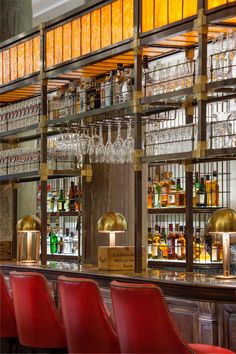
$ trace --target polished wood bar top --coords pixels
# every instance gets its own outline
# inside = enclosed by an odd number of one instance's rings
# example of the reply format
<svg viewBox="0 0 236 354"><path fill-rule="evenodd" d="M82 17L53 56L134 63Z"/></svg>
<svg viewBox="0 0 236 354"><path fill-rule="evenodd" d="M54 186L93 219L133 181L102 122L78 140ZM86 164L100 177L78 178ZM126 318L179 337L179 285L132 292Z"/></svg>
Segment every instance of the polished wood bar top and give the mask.
<svg viewBox="0 0 236 354"><path fill-rule="evenodd" d="M101 286L108 287L110 282L115 279L120 281L129 282L150 282L158 284L162 289L166 296L173 296L191 300L208 301L212 301L228 303L235 303L236 283L236 279L218 279L211 275L199 273L188 273L180 271L157 269L148 269L141 273L136 273L129 271L100 271L95 266L89 265L82 265L70 262L59 262L51 261L45 266L19 263L17 262L0 262L0 269L6 276L11 271L37 271L44 274L49 280L57 280L58 275L64 275L70 277L85 277L97 280Z"/></svg>

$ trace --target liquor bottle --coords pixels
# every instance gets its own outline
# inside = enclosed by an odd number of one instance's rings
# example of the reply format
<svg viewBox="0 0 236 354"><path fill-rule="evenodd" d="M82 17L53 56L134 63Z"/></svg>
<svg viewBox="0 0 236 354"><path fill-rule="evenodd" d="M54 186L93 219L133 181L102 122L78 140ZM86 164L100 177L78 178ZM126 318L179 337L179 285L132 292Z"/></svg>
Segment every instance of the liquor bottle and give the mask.
<svg viewBox="0 0 236 354"><path fill-rule="evenodd" d="M168 254L168 259L176 259L175 248L175 235L173 231L173 224L169 224L169 229L167 237Z"/></svg>
<svg viewBox="0 0 236 354"><path fill-rule="evenodd" d="M66 228L65 232L64 241L64 253L69 254L67 253L71 253L71 249L70 236L70 232L69 228Z"/></svg>
<svg viewBox="0 0 236 354"><path fill-rule="evenodd" d="M200 255L203 249L204 248L202 242L201 244L200 229L198 228L196 228L195 233L193 244L193 260L196 262L200 262Z"/></svg>
<svg viewBox="0 0 236 354"><path fill-rule="evenodd" d="M168 198L170 185L169 183L168 176L169 176L168 172L163 172L161 181L160 182L161 189L160 200L160 206L163 207L167 207L168 205Z"/></svg>
<svg viewBox="0 0 236 354"><path fill-rule="evenodd" d="M127 102L131 100L132 98L132 79L130 73L130 69L127 69L121 68L121 78L120 99L120 103Z"/></svg>
<svg viewBox="0 0 236 354"><path fill-rule="evenodd" d="M80 112L86 112L87 110L87 83L85 81L81 81L81 85L80 83L79 88L80 106Z"/></svg>
<svg viewBox="0 0 236 354"><path fill-rule="evenodd" d="M162 229L160 237L160 243L159 247L160 253L160 258L167 259L168 257L168 248L166 234L165 227L162 227Z"/></svg>
<svg viewBox="0 0 236 354"><path fill-rule="evenodd" d="M51 187L49 183L47 186L47 212L52 212L52 198Z"/></svg>
<svg viewBox="0 0 236 354"><path fill-rule="evenodd" d="M120 103L120 99L121 85L121 68L123 68L123 65L119 63L117 65L117 69L114 76L113 77L113 105L118 104Z"/></svg>
<svg viewBox="0 0 236 354"><path fill-rule="evenodd" d="M197 194L199 190L200 187L199 178L198 172L195 172L195 177L193 183L193 207L196 207L196 202L197 204L196 200Z"/></svg>
<svg viewBox="0 0 236 354"><path fill-rule="evenodd" d="M153 186L151 177L148 177L148 208L152 208L153 206Z"/></svg>
<svg viewBox="0 0 236 354"><path fill-rule="evenodd" d="M60 189L60 192L59 197L57 201L57 211L60 212L64 212L65 210L65 200L64 193L63 189Z"/></svg>
<svg viewBox="0 0 236 354"><path fill-rule="evenodd" d="M156 223L155 228L155 232L153 237L152 250L152 258L155 259L160 258L158 257L159 255L159 248L160 234L158 225Z"/></svg>
<svg viewBox="0 0 236 354"><path fill-rule="evenodd" d="M153 199L152 203L154 208L159 208L160 206L160 202L161 186L159 181L159 177L160 176L156 175L153 180Z"/></svg>
<svg viewBox="0 0 236 354"><path fill-rule="evenodd" d="M213 239L211 249L211 261L214 262L221 262L223 257L222 247L222 243L219 238L219 236L213 236Z"/></svg>
<svg viewBox="0 0 236 354"><path fill-rule="evenodd" d="M206 205L206 192L205 188L204 177L201 177L199 190L197 191L196 196L196 206L199 207L205 207Z"/></svg>
<svg viewBox="0 0 236 354"><path fill-rule="evenodd" d="M152 249L153 237L151 227L148 227L148 253L147 251L148 255L148 259L152 258Z"/></svg>
<svg viewBox="0 0 236 354"><path fill-rule="evenodd" d="M184 234L184 230L183 226L180 226L179 235L178 239L177 240L177 245L176 249L177 249L176 255L178 260L185 260L186 258L186 240Z"/></svg>
<svg viewBox="0 0 236 354"><path fill-rule="evenodd" d="M177 178L176 189L176 206L179 207L184 207L186 204L186 194L184 190L183 192L183 188L181 186L181 182L180 178Z"/></svg>
<svg viewBox="0 0 236 354"><path fill-rule="evenodd" d="M212 207L219 207L219 187L218 180L217 171L213 171L213 177L211 183L211 203Z"/></svg>
<svg viewBox="0 0 236 354"><path fill-rule="evenodd" d="M169 177L171 176L172 178L172 173L168 172L167 176L168 178L169 188L168 197L167 206L170 207L176 207L177 202L176 199L176 190L177 184L175 187L175 183L172 183L173 180Z"/></svg>
<svg viewBox="0 0 236 354"><path fill-rule="evenodd" d="M100 108L100 91L99 84L92 80L91 84L90 85L87 90L87 110L93 110L99 108Z"/></svg>
<svg viewBox="0 0 236 354"><path fill-rule="evenodd" d="M213 206L212 205L212 191L210 177L209 175L206 175L205 187L206 193L206 205L209 207Z"/></svg>
<svg viewBox="0 0 236 354"><path fill-rule="evenodd" d="M50 253L53 254L57 253L58 243L58 237L55 231L56 230L51 230L50 235L49 233L50 241Z"/></svg>
<svg viewBox="0 0 236 354"><path fill-rule="evenodd" d="M104 107L111 106L113 102L113 76L115 73L115 71L111 70L109 76L107 76L104 82Z"/></svg>
<svg viewBox="0 0 236 354"><path fill-rule="evenodd" d="M71 211L75 211L75 185L73 181L71 181L71 184L69 194L69 210Z"/></svg>
<svg viewBox="0 0 236 354"><path fill-rule="evenodd" d="M64 237L60 236L60 239L58 243L58 249L59 247L58 252L58 253L62 254L64 249L64 243L63 238Z"/></svg>
<svg viewBox="0 0 236 354"><path fill-rule="evenodd" d="M79 196L79 192L78 187L76 184L74 188L74 193L75 197L74 199L75 207L75 211L79 211L80 209Z"/></svg>
<svg viewBox="0 0 236 354"><path fill-rule="evenodd" d="M55 190L52 192L51 203L51 212L55 212L59 211L57 209L57 192Z"/></svg>

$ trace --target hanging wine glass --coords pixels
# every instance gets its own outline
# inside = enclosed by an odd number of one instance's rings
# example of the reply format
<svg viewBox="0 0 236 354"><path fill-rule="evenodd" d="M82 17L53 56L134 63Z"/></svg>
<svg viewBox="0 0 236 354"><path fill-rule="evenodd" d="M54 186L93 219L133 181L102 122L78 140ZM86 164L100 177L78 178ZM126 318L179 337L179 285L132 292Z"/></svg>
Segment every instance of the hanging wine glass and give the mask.
<svg viewBox="0 0 236 354"><path fill-rule="evenodd" d="M96 147L95 140L93 132L93 127L92 129L92 135L90 141L88 150L89 158L90 163L95 163L96 161Z"/></svg>
<svg viewBox="0 0 236 354"><path fill-rule="evenodd" d="M113 144L113 154L114 162L117 163L124 163L125 161L125 157L126 151L124 142L122 138L121 137L121 124L119 120L118 124L118 128L117 137L114 143Z"/></svg>
<svg viewBox="0 0 236 354"><path fill-rule="evenodd" d="M103 137L102 126L100 123L99 130L99 139L98 143L96 147L96 161L100 163L103 163L105 160L105 147L103 141Z"/></svg>
<svg viewBox="0 0 236 354"><path fill-rule="evenodd" d="M112 163L114 162L113 157L113 146L111 140L111 126L109 122L108 127L108 138L107 142L105 146L105 162L108 163Z"/></svg>
<svg viewBox="0 0 236 354"><path fill-rule="evenodd" d="M126 162L131 163L133 162L134 143L134 140L132 136L132 129L131 120L127 125L127 137L125 141L125 158Z"/></svg>

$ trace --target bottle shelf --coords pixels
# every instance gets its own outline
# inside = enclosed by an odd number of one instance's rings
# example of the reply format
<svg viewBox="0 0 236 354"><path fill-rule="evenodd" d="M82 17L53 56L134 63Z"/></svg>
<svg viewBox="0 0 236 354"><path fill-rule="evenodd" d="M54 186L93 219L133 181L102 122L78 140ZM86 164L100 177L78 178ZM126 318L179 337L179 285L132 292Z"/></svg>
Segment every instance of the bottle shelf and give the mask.
<svg viewBox="0 0 236 354"><path fill-rule="evenodd" d="M26 172L22 172L15 174L4 175L0 176L0 183L5 183L9 181L15 181L19 183L23 182L27 182L36 181L40 180L40 174L38 170L36 171ZM67 177L80 176L81 172L81 169L76 169L74 170L54 170L49 172L51 172L48 177L50 179L63 178Z"/></svg>
<svg viewBox="0 0 236 354"><path fill-rule="evenodd" d="M162 208L148 208L148 214L184 214L186 213L186 209L185 207L181 208L174 208L164 207ZM215 211L216 210L221 209L218 207L206 207L201 208L193 208L193 213L211 213Z"/></svg>
<svg viewBox="0 0 236 354"><path fill-rule="evenodd" d="M58 217L56 216L63 217L77 217L82 216L82 211L65 211L61 212L48 212L48 215L51 217Z"/></svg>

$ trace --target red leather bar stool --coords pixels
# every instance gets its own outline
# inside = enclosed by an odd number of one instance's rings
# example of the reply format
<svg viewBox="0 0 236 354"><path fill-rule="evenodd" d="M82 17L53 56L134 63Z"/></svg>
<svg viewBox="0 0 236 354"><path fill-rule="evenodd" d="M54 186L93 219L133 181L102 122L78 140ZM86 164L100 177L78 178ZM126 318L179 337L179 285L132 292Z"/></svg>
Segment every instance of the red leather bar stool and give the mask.
<svg viewBox="0 0 236 354"><path fill-rule="evenodd" d="M67 346L63 321L61 316L57 309L49 289L46 278L42 274L31 272L10 272L10 281L12 289L14 307L16 319L19 343L27 347L44 349L49 350L51 348L59 352L67 352Z"/></svg>
<svg viewBox="0 0 236 354"><path fill-rule="evenodd" d="M14 348L18 341L17 338L17 330L14 309L12 299L9 293L6 281L3 273L0 271L0 345L1 353L5 353L12 352Z"/></svg>
<svg viewBox="0 0 236 354"><path fill-rule="evenodd" d="M163 293L159 287L153 284L142 284L124 283L113 281L111 284L111 291L113 306L119 338L121 350L122 353L176 353L184 353L233 354L233 352L227 349L215 346L202 344L189 344L181 337L176 328Z"/></svg>
<svg viewBox="0 0 236 354"><path fill-rule="evenodd" d="M61 276L58 278L59 292L68 345L69 353L120 353L119 343L115 325L105 304L98 284L93 280L81 278L69 278Z"/></svg>

